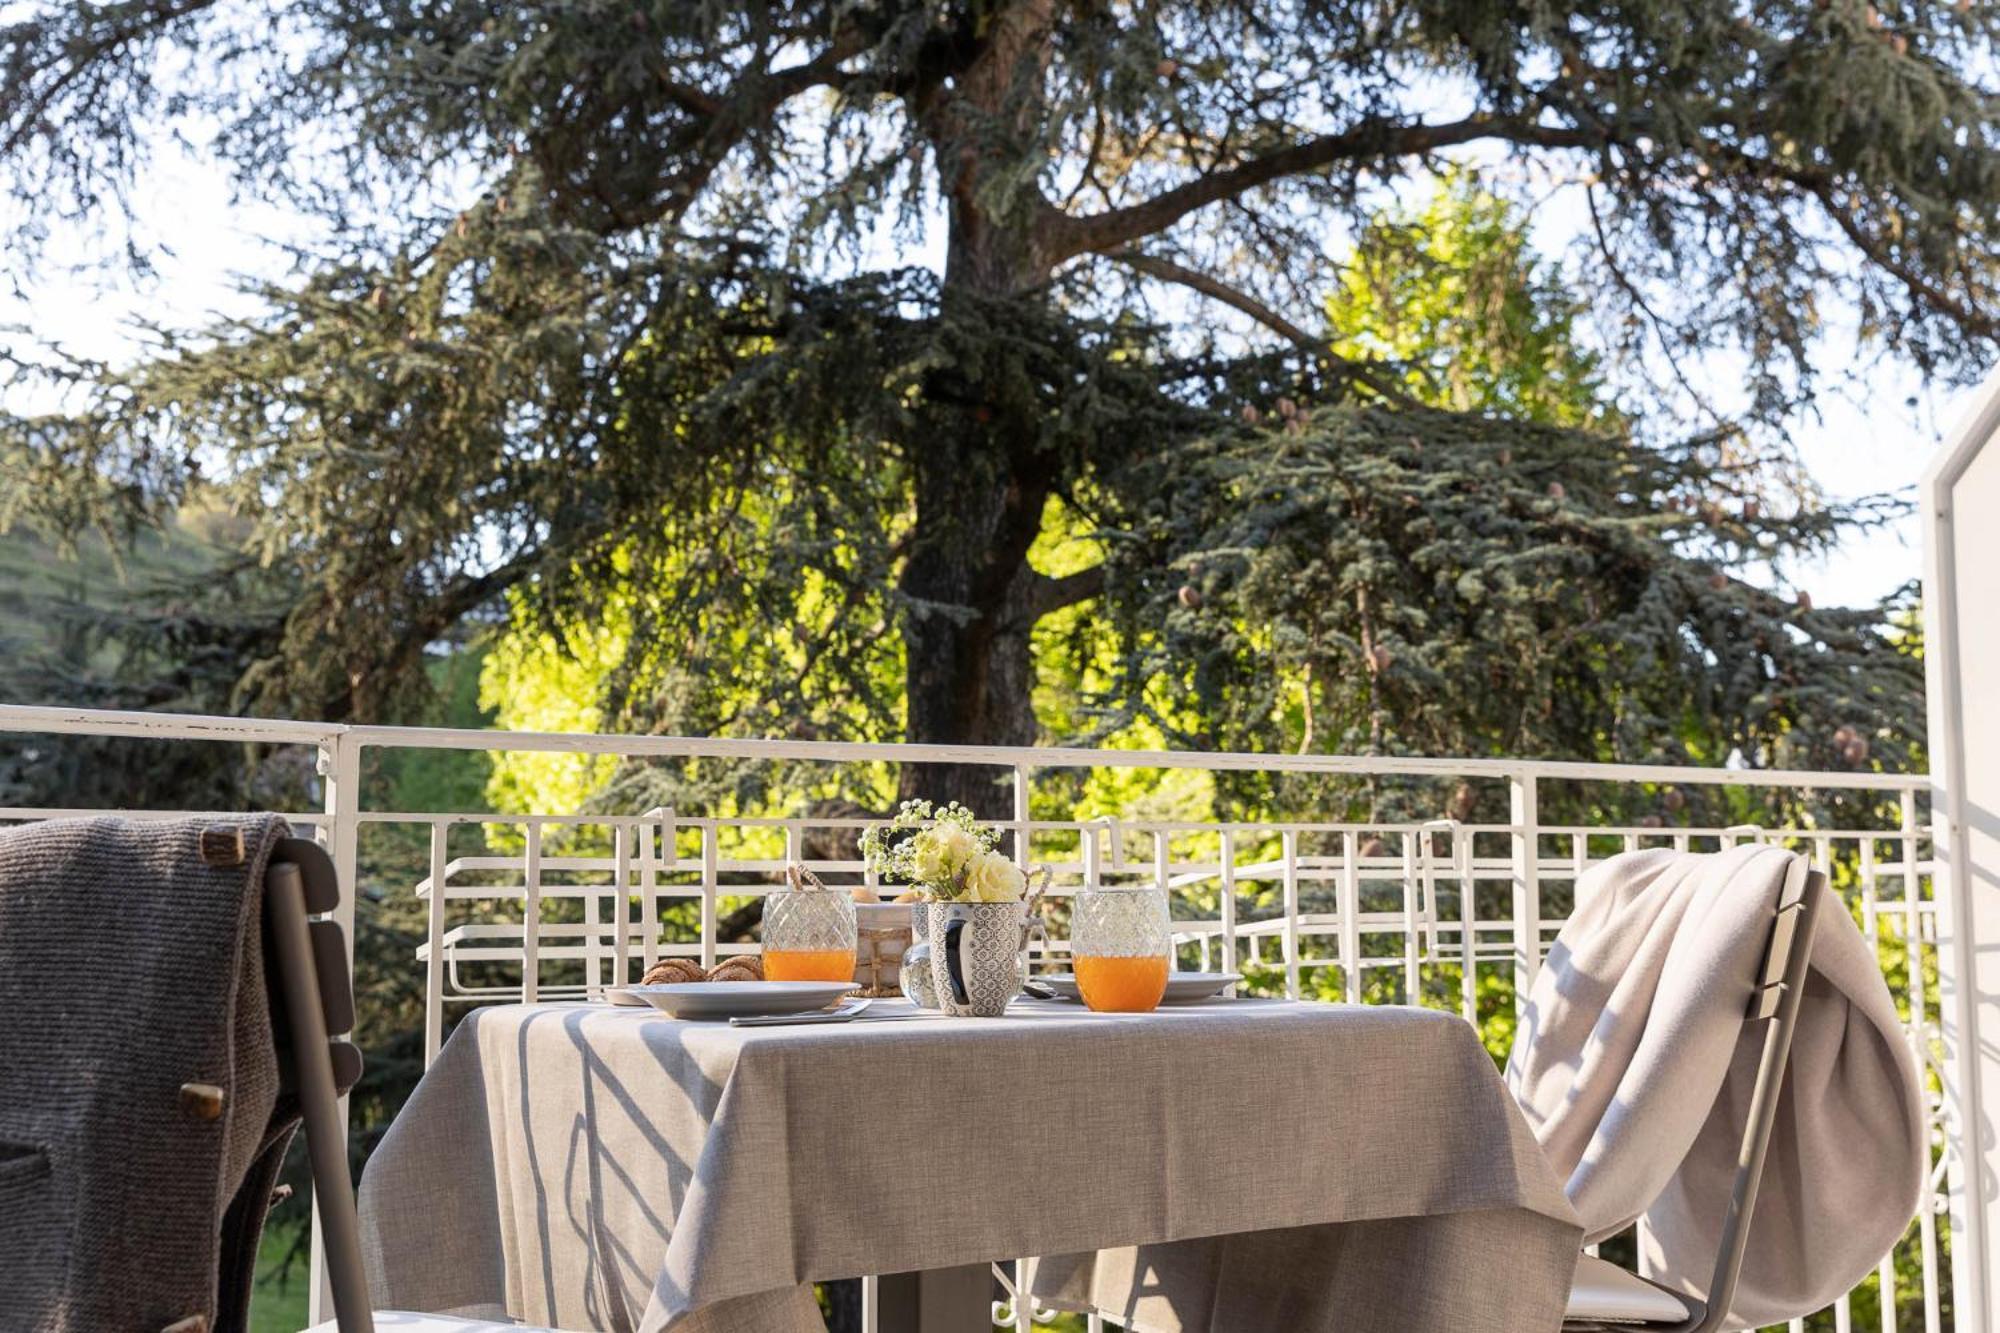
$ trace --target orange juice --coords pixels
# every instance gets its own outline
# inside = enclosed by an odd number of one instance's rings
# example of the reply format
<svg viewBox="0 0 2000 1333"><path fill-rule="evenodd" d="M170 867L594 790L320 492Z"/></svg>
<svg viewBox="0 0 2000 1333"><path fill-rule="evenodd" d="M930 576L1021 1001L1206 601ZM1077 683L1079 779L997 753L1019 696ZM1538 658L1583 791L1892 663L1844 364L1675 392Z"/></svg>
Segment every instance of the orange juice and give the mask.
<svg viewBox="0 0 2000 1333"><path fill-rule="evenodd" d="M1168 974L1168 960L1163 956L1078 956L1073 961L1076 980L1083 999L1091 1010L1103 1012L1148 1012L1157 1007L1165 991Z"/></svg>
<svg viewBox="0 0 2000 1333"><path fill-rule="evenodd" d="M763 952L763 974L765 979L775 981L853 981L856 967L854 949L829 949L791 950L766 948Z"/></svg>

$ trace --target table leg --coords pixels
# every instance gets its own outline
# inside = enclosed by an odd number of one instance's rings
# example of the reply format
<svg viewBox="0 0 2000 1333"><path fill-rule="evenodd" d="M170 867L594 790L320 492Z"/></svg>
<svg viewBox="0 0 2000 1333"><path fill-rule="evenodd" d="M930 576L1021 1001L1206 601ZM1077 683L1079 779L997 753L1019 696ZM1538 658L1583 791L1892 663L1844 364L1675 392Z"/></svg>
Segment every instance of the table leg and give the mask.
<svg viewBox="0 0 2000 1333"><path fill-rule="evenodd" d="M991 1328L992 1275L989 1263L887 1275L878 1279L876 1333L987 1333Z"/></svg>

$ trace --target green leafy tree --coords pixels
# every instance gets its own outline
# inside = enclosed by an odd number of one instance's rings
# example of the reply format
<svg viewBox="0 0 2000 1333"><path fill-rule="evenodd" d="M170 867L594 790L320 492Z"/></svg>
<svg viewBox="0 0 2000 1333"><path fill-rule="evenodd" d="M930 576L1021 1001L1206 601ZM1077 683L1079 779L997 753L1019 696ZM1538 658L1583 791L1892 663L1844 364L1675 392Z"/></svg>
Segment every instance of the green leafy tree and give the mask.
<svg viewBox="0 0 2000 1333"><path fill-rule="evenodd" d="M113 219L158 135L182 129L234 167L246 193L284 200L325 224L297 282L261 289L262 315L176 337L121 371L16 349L16 359L76 385L65 411L0 422L7 511L71 530L173 505L200 476L255 519L244 549L298 568L298 594L247 686L249 706L383 717L422 679L426 645L503 605L558 632L593 616L609 586L643 586L605 720L970 743L1033 741L1036 626L1091 598L1138 643L1178 641L1173 599L1196 555L1264 540L1271 554L1208 557L1190 587L1242 586L1237 632L1200 655L1196 683L1229 679L1249 656L1391 655L1385 690L1564 686L1569 641L1535 584L1632 617L1631 587L1652 587L1652 620L1736 626L1710 652L1805 636L1795 669L1848 680L1847 622L1803 616L1736 588L1645 578L1675 544L1767 556L1821 539L1829 514L1745 519L1729 433L1627 466L1547 428L1402 409L1420 365L1310 327L1327 225L1364 226L1379 196L1466 148L1585 181L1593 301L1620 315L1634 357L1740 348L1767 421L1815 390L1807 353L1823 306L1851 303L1873 339L1944 375L1991 359L1999 187L1987 69L2000 19L1992 7L1917 2L1878 12L1855 0L1663 5L1208 3L615 3L498 7L195 0L29 8L0 34L0 153L25 244L53 219ZM1481 748L1555 707L1544 692L1475 739L1331 702L1314 739ZM1030 559L1054 501L1101 537L1105 561L1052 577ZM1416 644L1449 632L1494 633L1535 661L1427 659ZM1678 717L1747 699L1696 681L1660 632L1628 648L1678 665ZM911 767L904 788L993 808L989 774ZM1201 742L1269 737L1247 724L1278 715L1237 690L1226 725L1168 731ZM1404 505L1436 502L1430 544L1360 539ZM930 221L943 233L940 274L876 262ZM903 677L892 706L866 691L891 640ZM1246 319L1250 343L1207 336L1210 309ZM1625 748L1638 730L1612 721L1590 732L1593 752ZM1717 659L1725 680L1769 673L1768 654ZM1189 294L1164 325L1146 317L1167 290ZM1420 605L1376 599L1442 596L1433 635ZM757 708L732 708L741 680L756 680ZM1113 713L1164 711L1129 691Z"/></svg>
<svg viewBox="0 0 2000 1333"><path fill-rule="evenodd" d="M1548 424L1609 430L1621 425L1598 353L1587 350L1575 327L1589 305L1556 266L1533 253L1525 218L1513 202L1488 190L1474 172L1457 172L1446 177L1426 204L1394 207L1369 219L1327 305L1333 350L1347 359L1385 360L1405 366L1402 392L1432 407Z"/></svg>

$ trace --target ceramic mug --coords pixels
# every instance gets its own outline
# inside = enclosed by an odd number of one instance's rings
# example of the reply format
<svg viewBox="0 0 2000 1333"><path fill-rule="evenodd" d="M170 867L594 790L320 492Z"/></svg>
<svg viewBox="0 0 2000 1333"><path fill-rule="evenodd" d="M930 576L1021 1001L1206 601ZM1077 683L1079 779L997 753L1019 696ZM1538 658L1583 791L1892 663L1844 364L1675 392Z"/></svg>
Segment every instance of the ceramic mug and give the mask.
<svg viewBox="0 0 2000 1333"><path fill-rule="evenodd" d="M1019 990L1021 982L1020 956L1023 945L1027 910L1021 901L999 902L953 902L928 904L931 973L939 1007L950 1016L1000 1017Z"/></svg>

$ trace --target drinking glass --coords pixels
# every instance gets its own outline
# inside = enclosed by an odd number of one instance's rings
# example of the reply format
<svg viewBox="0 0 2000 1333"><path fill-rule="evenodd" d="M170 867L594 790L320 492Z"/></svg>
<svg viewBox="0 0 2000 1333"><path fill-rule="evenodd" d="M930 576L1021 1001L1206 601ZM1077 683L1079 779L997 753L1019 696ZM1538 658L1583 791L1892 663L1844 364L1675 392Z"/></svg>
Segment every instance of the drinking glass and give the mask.
<svg viewBox="0 0 2000 1333"><path fill-rule="evenodd" d="M1172 952L1170 917L1165 893L1155 887L1085 889L1077 898L1073 917L1071 953L1080 995L1090 1009L1102 1012L1148 1012L1157 1007L1165 991Z"/></svg>
<svg viewBox="0 0 2000 1333"><path fill-rule="evenodd" d="M857 933L853 901L848 894L824 889L774 891L767 898L763 928L763 972L765 979L777 981L851 981L855 978Z"/></svg>

